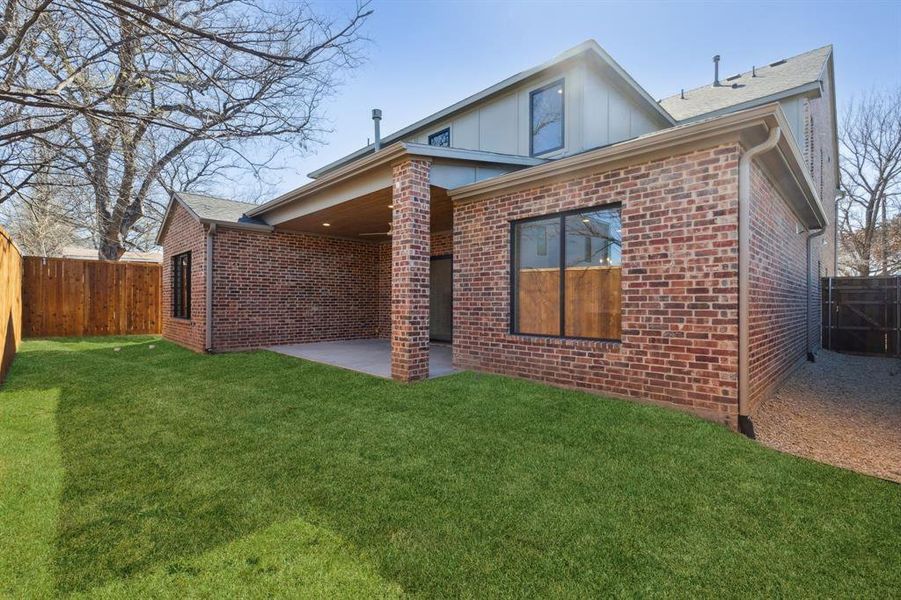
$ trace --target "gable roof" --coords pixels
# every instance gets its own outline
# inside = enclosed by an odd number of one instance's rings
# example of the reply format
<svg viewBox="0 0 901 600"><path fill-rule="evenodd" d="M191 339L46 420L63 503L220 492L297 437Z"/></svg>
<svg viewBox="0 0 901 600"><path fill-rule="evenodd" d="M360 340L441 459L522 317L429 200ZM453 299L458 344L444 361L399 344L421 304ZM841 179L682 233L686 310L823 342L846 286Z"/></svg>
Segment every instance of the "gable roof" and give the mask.
<svg viewBox="0 0 901 600"><path fill-rule="evenodd" d="M174 204L177 203L184 207L193 217L203 224L211 224L238 228L253 229L269 231L273 228L260 219L246 216L246 212L258 206L255 204L237 201L201 194L179 191L173 192L156 238L156 243L161 245Z"/></svg>
<svg viewBox="0 0 901 600"><path fill-rule="evenodd" d="M201 220L210 220L222 222L245 222L261 224L266 224L261 221L243 216L247 211L258 206L255 204L237 201L201 194L180 191L174 193L187 207L191 211Z"/></svg>
<svg viewBox="0 0 901 600"><path fill-rule="evenodd" d="M594 39L589 39L546 62L516 74L504 80L395 132L381 139L382 147L386 146L452 115L462 112L476 103L504 92L513 86L543 73L565 62L585 55L592 57L611 70L621 81L647 104L648 108L658 114L661 119L671 125L675 124L674 120ZM327 173L374 151L374 145L371 144L308 174L310 178L315 179Z"/></svg>
<svg viewBox="0 0 901 600"><path fill-rule="evenodd" d="M721 86L716 87L711 84L685 91L684 98L677 94L660 101L660 105L678 121L683 121L716 114L722 111L742 109L802 93L819 90L819 82L823 77L828 61L832 54L832 46L829 45L763 66L756 69L756 76L750 71L722 79Z"/></svg>

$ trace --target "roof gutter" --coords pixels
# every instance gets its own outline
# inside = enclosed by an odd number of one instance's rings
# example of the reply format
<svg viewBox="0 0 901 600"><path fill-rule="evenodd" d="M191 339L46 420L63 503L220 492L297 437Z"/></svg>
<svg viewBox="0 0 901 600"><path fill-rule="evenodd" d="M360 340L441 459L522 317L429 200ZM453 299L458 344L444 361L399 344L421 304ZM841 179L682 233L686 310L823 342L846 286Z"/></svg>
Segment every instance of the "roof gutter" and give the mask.
<svg viewBox="0 0 901 600"><path fill-rule="evenodd" d="M216 219L200 218L199 221L203 224L213 227L219 227L235 229L240 229L264 232L270 232L274 230L274 226L258 223L248 223L217 220Z"/></svg>
<svg viewBox="0 0 901 600"><path fill-rule="evenodd" d="M739 353L738 386L739 428L741 432L753 438L754 434L749 412L750 388L749 374L750 356L749 326L750 306L749 272L750 268L751 169L754 158L776 148L782 135L781 127L776 126L770 129L768 138L762 143L747 150L739 159L738 189L739 203L739 271L738 275L739 283Z"/></svg>

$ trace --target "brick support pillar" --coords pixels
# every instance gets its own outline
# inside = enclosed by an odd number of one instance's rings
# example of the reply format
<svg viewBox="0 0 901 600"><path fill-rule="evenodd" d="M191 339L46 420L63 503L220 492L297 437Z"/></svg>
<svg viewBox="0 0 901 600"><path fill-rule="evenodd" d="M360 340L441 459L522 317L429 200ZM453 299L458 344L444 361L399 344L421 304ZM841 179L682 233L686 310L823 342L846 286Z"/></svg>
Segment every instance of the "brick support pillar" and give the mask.
<svg viewBox="0 0 901 600"><path fill-rule="evenodd" d="M427 378L429 371L430 200L429 178L430 162L418 159L408 159L393 168L393 217L391 295L391 370L393 379L401 381L413 381Z"/></svg>

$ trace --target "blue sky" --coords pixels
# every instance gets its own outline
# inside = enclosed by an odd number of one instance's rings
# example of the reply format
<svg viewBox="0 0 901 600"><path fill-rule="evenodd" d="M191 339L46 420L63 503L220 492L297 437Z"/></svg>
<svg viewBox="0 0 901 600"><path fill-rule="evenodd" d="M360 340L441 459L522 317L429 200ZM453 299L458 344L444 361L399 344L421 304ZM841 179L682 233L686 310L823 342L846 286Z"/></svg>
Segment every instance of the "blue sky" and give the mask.
<svg viewBox="0 0 901 600"><path fill-rule="evenodd" d="M721 72L726 76L831 43L834 47L839 108L854 95L873 89L901 86L901 2L759 2L737 3L677 2L494 2L472 1L418 2L375 0L372 7L375 11L363 31L371 41L366 48L367 61L351 75L324 108L332 132L324 136L325 145L314 147L307 155L283 154L285 169L266 177L273 183L271 194L283 192L307 182L306 173L363 146L371 135L370 108L383 109L382 134L388 134L515 73L542 62L587 39L595 38L656 100L712 80L712 55L722 55ZM352 9L353 2L333 1L313 4L316 9L335 14Z"/></svg>

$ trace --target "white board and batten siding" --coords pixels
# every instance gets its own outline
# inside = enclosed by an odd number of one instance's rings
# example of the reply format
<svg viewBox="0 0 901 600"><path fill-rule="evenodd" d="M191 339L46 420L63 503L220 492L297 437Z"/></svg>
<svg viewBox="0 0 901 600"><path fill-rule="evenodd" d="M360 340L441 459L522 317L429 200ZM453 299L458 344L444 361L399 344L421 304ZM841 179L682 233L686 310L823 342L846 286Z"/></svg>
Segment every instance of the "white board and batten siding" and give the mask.
<svg viewBox="0 0 901 600"><path fill-rule="evenodd" d="M500 96L488 99L461 113L409 136L405 141L427 144L429 135L450 127L451 147L525 156L530 154L529 100L531 92L559 80L564 79L564 148L540 156L544 158L558 158L629 139L667 127L659 115L612 77L607 76L583 62L578 62L557 73L523 83Z"/></svg>

